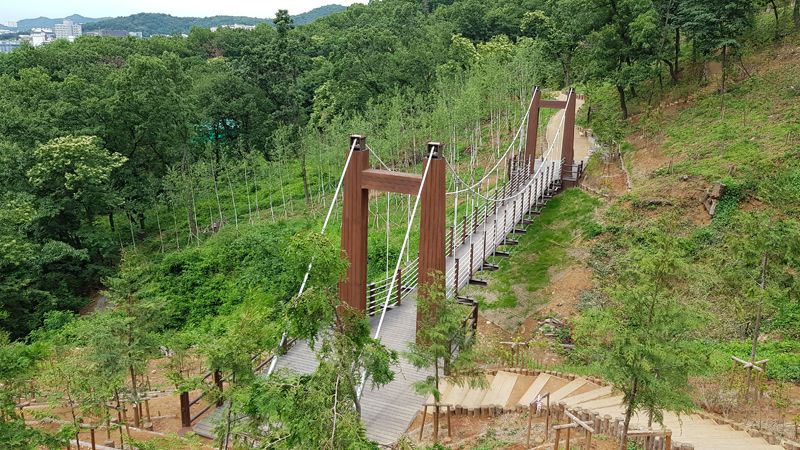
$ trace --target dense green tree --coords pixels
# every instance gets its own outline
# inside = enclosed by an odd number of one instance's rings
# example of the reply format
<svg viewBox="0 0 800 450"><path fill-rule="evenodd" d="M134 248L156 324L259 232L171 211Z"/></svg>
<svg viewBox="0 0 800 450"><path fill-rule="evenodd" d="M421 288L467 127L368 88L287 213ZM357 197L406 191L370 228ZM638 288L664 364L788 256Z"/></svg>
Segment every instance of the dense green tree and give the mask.
<svg viewBox="0 0 800 450"><path fill-rule="evenodd" d="M707 357L688 344L688 337L703 324L701 311L688 312L692 306L678 302L670 288L672 283L684 276L686 263L671 226L665 221L642 231L640 238L646 243L629 250L617 274L618 278L609 293L614 302L610 307L588 310L577 320L575 329L576 343L599 351L598 362L606 379L624 394L623 404L627 410L619 450L627 449L627 431L632 417L636 412L645 413L655 422L662 423L664 411L687 413L695 407L690 394L689 376L700 373L707 368Z"/></svg>
<svg viewBox="0 0 800 450"><path fill-rule="evenodd" d="M687 35L691 38L695 48L705 58L712 57L712 52L720 50L722 63L721 100L721 105L724 116L725 105L724 101L727 57L732 53L737 53L739 46L739 36L752 27L754 18L754 6L751 1L743 0L714 0L710 1L682 0L680 7L680 12Z"/></svg>

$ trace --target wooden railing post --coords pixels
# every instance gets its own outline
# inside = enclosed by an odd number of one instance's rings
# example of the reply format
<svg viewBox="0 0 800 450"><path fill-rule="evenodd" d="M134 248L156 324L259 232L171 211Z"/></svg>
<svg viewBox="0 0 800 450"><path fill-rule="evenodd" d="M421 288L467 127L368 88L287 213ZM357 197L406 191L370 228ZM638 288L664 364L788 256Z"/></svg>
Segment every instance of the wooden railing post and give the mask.
<svg viewBox="0 0 800 450"><path fill-rule="evenodd" d="M455 276L454 274L455 280L455 294L456 298L458 296L459 284L459 268L460 270L459 263L459 259L457 256L455 259Z"/></svg>
<svg viewBox="0 0 800 450"><path fill-rule="evenodd" d="M401 305L402 293L402 284L401 286L402 278L402 269L398 269L396 275L397 279L396 283L397 287L397 305L399 306Z"/></svg>
<svg viewBox="0 0 800 450"><path fill-rule="evenodd" d="M495 192L493 206L493 214L496 214L497 212L498 195L498 191L496 189Z"/></svg>
<svg viewBox="0 0 800 450"><path fill-rule="evenodd" d="M470 243L470 258L469 277L471 278L473 274L474 266L474 243Z"/></svg>
<svg viewBox="0 0 800 450"><path fill-rule="evenodd" d="M191 427L190 413L189 406L189 392L182 392L180 395L181 427L184 428Z"/></svg>
<svg viewBox="0 0 800 450"><path fill-rule="evenodd" d="M467 215L464 215L463 217L463 221L462 230L463 228L462 244L466 242L467 236Z"/></svg>
<svg viewBox="0 0 800 450"><path fill-rule="evenodd" d="M213 382L219 391L220 396L221 395L223 391L223 383L222 379L221 374L219 370L215 370L213 374ZM217 406L221 406L223 403L222 398L221 398L217 400Z"/></svg>
<svg viewBox="0 0 800 450"><path fill-rule="evenodd" d="M454 247L455 247L454 243L455 239L455 228L454 226L450 226L450 240L449 255L447 256L453 256L454 252Z"/></svg>
<svg viewBox="0 0 800 450"><path fill-rule="evenodd" d="M478 221L478 211L476 207L473 212L473 227L471 235L477 231Z"/></svg>
<svg viewBox="0 0 800 450"><path fill-rule="evenodd" d="M375 282L368 284L368 295L367 310L370 316L374 316L376 312L375 293Z"/></svg>

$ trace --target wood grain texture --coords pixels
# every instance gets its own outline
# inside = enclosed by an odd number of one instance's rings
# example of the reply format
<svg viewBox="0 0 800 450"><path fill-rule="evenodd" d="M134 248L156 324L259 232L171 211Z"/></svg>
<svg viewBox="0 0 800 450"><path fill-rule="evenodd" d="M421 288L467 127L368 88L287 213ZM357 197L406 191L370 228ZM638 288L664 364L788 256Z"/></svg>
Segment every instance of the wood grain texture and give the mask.
<svg viewBox="0 0 800 450"><path fill-rule="evenodd" d="M361 187L364 189L412 195L418 195L419 189L422 179L422 175L417 174L371 169L367 169L362 172L361 179Z"/></svg>
<svg viewBox="0 0 800 450"><path fill-rule="evenodd" d="M563 101L553 100L541 100L540 103L540 107L543 108L547 108L564 109L566 105L567 102Z"/></svg>
<svg viewBox="0 0 800 450"><path fill-rule="evenodd" d="M565 111L565 115L562 146L562 157L565 161L563 167L570 170L574 160L574 140L576 108L576 95L573 87L571 89ZM563 181L565 189L576 186L578 181L565 180Z"/></svg>
<svg viewBox="0 0 800 450"><path fill-rule="evenodd" d="M426 285L433 281L429 273L440 271L443 277L446 272L446 253L445 249L446 229L446 164L443 158L433 158L430 162L426 180L422 190L420 220L420 232L418 286ZM427 157L423 162L423 167L429 163ZM422 317L418 315L418 322ZM442 278L442 287L445 282Z"/></svg>
<svg viewBox="0 0 800 450"><path fill-rule="evenodd" d="M531 161L536 159L536 148L538 144L538 134L540 110L541 91L540 91L538 86L536 86L534 92L530 112L527 130L527 134L525 150L526 162L529 157ZM533 165L531 165L531 173L533 170Z"/></svg>
<svg viewBox="0 0 800 450"><path fill-rule="evenodd" d="M339 295L344 302L358 310L366 311L367 276L367 244L368 222L368 190L362 189L362 173L369 165L369 153L365 143L365 138L360 136L350 136L358 141L354 150L344 179L341 242L343 255L350 263L346 273L346 282L339 282Z"/></svg>

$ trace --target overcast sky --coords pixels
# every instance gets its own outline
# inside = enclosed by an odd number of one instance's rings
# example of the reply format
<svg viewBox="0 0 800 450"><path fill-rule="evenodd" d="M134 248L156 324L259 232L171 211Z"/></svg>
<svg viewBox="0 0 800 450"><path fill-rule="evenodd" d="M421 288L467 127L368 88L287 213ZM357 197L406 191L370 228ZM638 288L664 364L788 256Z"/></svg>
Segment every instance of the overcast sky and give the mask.
<svg viewBox="0 0 800 450"><path fill-rule="evenodd" d="M246 16L264 18L272 18L279 9L287 9L289 13L295 15L329 4L337 4L348 6L353 3L364 3L368 1L336 0L229 0L225 1L213 0L140 0L132 2L89 0L44 0L30 1L3 0L4 5L0 7L0 25L9 20L15 21L39 17L60 18L74 14L92 18L124 16L142 12L163 13L180 16L204 17L218 15Z"/></svg>

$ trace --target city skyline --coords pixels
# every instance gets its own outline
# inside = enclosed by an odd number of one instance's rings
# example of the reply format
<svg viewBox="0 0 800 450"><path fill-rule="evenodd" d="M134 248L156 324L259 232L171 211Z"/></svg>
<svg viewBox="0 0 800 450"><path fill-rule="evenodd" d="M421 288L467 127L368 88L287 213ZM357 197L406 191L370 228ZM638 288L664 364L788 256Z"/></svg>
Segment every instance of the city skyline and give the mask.
<svg viewBox="0 0 800 450"><path fill-rule="evenodd" d="M134 3L102 3L91 0L79 0L67 3L50 0L44 0L34 3L18 2L5 6L0 12L0 21L4 26L7 21L17 21L42 17L61 18L74 14L93 18L126 16L139 13L161 13L184 17L204 17L222 15L272 18L279 9L287 9L291 15L297 15L325 5L336 4L347 6L360 2L352 0L306 0L257 2L245 0L237 0L223 3L206 0L187 1L183 0L176 0L169 2L150 0L144 0Z"/></svg>

